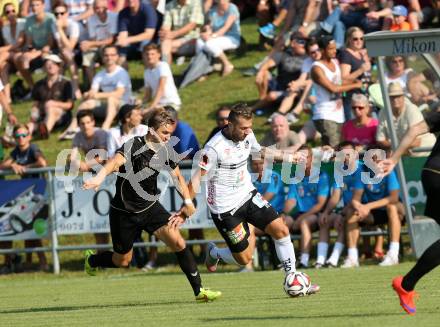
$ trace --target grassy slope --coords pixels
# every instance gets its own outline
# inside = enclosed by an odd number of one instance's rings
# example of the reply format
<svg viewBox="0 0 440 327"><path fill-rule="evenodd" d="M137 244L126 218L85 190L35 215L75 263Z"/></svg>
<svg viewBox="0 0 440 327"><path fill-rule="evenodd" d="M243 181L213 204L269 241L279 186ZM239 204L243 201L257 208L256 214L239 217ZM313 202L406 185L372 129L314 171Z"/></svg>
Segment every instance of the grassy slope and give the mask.
<svg viewBox="0 0 440 327"><path fill-rule="evenodd" d="M410 268L409 263L390 268L369 267L352 270L335 269L307 271L315 282L319 282L322 288L321 294L301 299L286 298L281 289L282 272L262 272L250 274L222 273L210 275L203 274L206 285L223 291L223 297L218 303L196 304L182 274L162 274L150 275L124 272L106 273L92 279L78 273L59 276L25 275L13 277L0 277L0 294L2 301L0 312L0 326L84 326L92 324L106 326L256 326L290 326L294 325L321 326L438 326L440 315L438 304L440 292L436 286L440 281L440 272L435 272L421 282L418 288L421 294L416 318L403 314L389 285L391 277Z"/></svg>

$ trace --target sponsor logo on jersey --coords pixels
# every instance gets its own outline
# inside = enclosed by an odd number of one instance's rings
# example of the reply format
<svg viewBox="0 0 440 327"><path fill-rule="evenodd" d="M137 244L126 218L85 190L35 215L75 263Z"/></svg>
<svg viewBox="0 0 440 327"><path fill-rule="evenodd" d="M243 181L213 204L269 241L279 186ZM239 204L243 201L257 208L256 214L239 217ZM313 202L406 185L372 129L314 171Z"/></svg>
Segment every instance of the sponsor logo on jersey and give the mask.
<svg viewBox="0 0 440 327"><path fill-rule="evenodd" d="M227 232L227 235L230 240L232 244L237 244L242 241L246 237L247 233L243 225L243 223L238 224L233 230Z"/></svg>

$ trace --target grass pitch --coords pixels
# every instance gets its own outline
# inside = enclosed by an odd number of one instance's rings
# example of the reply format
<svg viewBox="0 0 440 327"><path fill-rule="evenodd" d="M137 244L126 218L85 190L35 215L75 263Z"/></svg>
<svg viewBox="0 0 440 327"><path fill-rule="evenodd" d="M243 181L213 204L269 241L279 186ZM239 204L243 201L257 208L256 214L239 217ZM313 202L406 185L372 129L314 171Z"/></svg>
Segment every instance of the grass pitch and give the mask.
<svg viewBox="0 0 440 327"><path fill-rule="evenodd" d="M0 277L0 326L236 326L394 326L440 326L439 297L440 270L432 273L419 284L417 289L421 296L418 302L418 314L413 318L403 313L389 283L393 276L408 270L413 263L405 263L396 267L384 268L369 266L354 270L328 269L307 271L314 281L322 286L321 294L295 299L286 297L281 287L283 273L278 271L260 272L243 274L229 273L203 274L204 285L223 292L223 297L215 303L197 304L182 273L164 273L148 274L135 271L116 270L102 273L96 277L88 277L81 273L68 273L56 277L48 274L27 274Z"/></svg>

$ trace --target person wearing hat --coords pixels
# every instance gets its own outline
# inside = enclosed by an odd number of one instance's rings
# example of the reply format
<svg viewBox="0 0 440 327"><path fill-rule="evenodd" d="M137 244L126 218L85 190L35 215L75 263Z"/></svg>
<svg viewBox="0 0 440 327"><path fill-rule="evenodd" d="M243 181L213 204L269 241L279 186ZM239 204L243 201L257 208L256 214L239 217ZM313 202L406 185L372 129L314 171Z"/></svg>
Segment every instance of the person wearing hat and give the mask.
<svg viewBox="0 0 440 327"><path fill-rule="evenodd" d="M72 117L71 112L74 103L74 99L72 82L61 74L62 59L57 55L53 54L48 54L43 57L46 76L35 84L32 93L33 104L31 110L31 119L29 123L29 127L32 132L37 131L41 138L47 138L54 127L66 127L70 122Z"/></svg>
<svg viewBox="0 0 440 327"><path fill-rule="evenodd" d="M406 7L402 5L397 5L392 8L393 22L390 28L390 31L410 31L412 30L411 25L407 21L408 15L408 11Z"/></svg>
<svg viewBox="0 0 440 327"><path fill-rule="evenodd" d="M148 127L142 123L142 115L140 106L129 104L124 104L120 109L118 116L119 125L110 129L108 133L107 146L108 153L108 157L111 158L115 155L116 150L118 149L125 143L136 136L141 136L145 135L148 131Z"/></svg>
<svg viewBox="0 0 440 327"><path fill-rule="evenodd" d="M388 85L388 89L393 117L392 117L398 141L402 139L408 129L424 120L423 116L418 108L406 98L402 86L397 82L393 82ZM385 108L379 112L379 123L376 135L376 140L378 144L386 148L391 148L391 134L387 122ZM436 139L432 133L426 133L426 134L419 136L413 143L409 149L408 154L412 156L426 156L430 154L426 152L412 152L410 149L420 147L427 147L431 148L435 143Z"/></svg>
<svg viewBox="0 0 440 327"><path fill-rule="evenodd" d="M306 41L304 37L298 32L293 32L290 37L290 45L283 50L274 52L264 64L260 68L256 76L256 84L258 89L260 101L253 107L257 108L264 107L276 101L281 101L288 93L288 89L289 83L298 79L301 75L303 63L306 57L305 45ZM276 66L277 76L273 77L270 73L270 70Z"/></svg>

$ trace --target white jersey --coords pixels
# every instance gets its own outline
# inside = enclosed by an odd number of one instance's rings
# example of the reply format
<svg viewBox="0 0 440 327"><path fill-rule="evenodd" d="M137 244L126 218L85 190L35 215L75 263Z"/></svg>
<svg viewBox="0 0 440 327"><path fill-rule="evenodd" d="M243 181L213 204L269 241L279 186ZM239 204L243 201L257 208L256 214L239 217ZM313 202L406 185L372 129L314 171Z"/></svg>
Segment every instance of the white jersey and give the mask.
<svg viewBox="0 0 440 327"><path fill-rule="evenodd" d="M251 191L255 189L252 183L251 176L248 170L248 158L252 152L259 152L261 148L253 133L249 135L242 141L236 143L226 137L221 130L214 135L204 147L202 158L199 164L200 168L207 171L208 180L207 181L206 194L208 206L212 213L217 214L224 213L232 210L241 204L246 198Z"/></svg>
<svg viewBox="0 0 440 327"><path fill-rule="evenodd" d="M340 94L332 93L325 88L318 84L314 83L314 86L316 90L316 101L315 107L313 110L313 120L319 120L321 119L334 121L338 123L343 123L345 118L344 113L342 101ZM328 67L321 63L316 60L312 65L312 67L316 66L322 69L327 79L333 83L337 85L341 85L342 83L341 73L338 61L336 59L332 59L335 67L335 72L331 71Z"/></svg>

